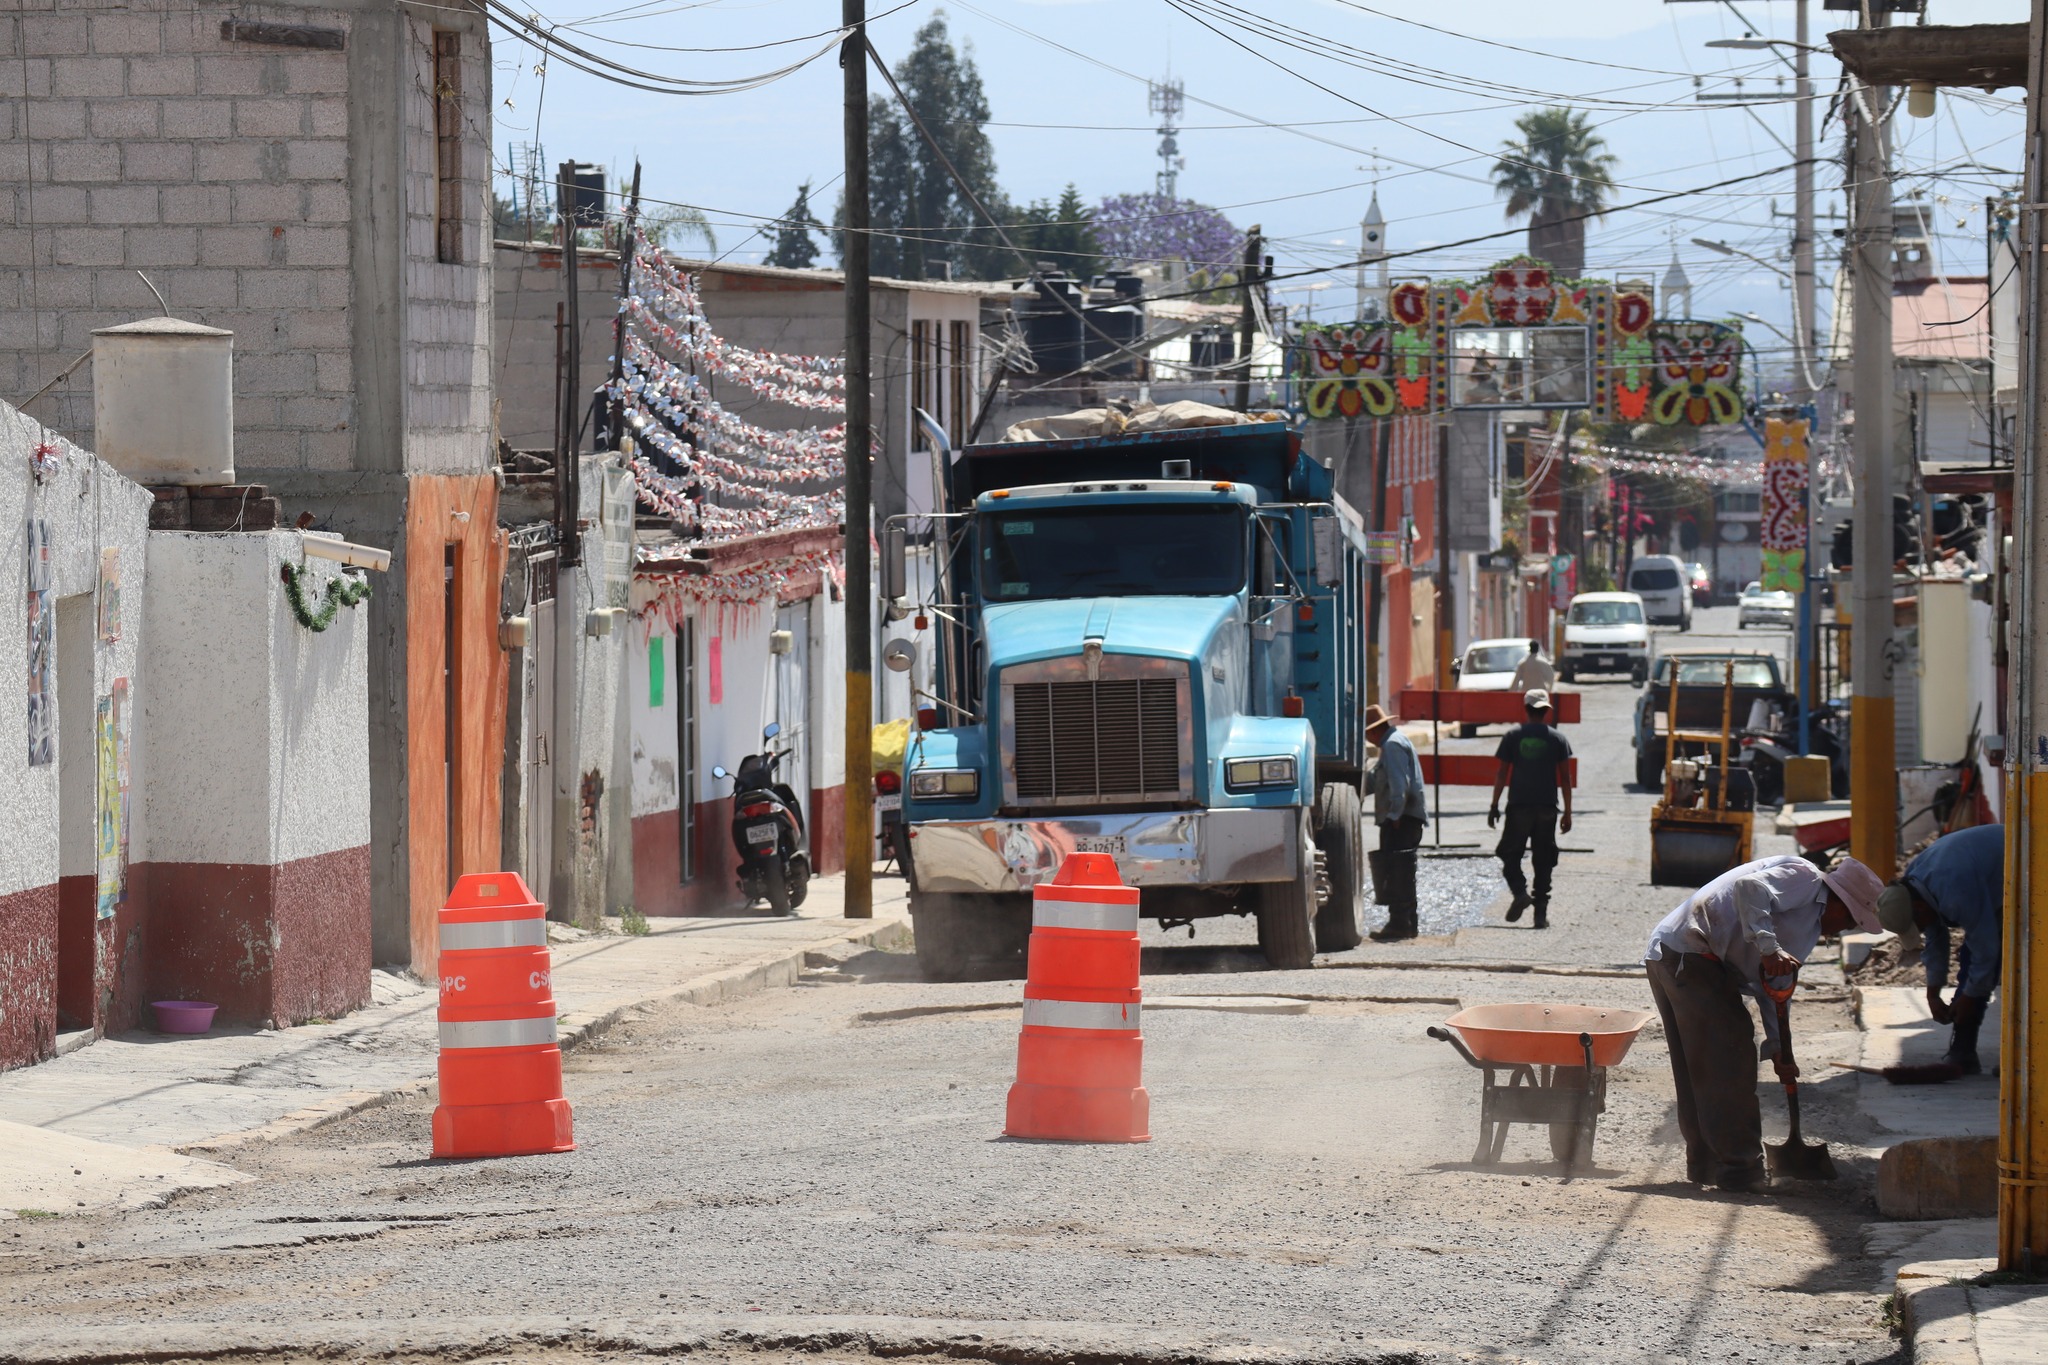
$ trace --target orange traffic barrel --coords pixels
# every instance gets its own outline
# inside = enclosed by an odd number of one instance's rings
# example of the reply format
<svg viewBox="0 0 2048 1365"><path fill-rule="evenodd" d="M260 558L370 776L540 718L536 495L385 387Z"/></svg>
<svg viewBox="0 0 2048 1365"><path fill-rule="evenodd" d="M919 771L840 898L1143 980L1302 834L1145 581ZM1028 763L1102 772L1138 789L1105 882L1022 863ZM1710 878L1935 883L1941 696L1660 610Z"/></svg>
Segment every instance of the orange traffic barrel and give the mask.
<svg viewBox="0 0 2048 1365"><path fill-rule="evenodd" d="M1123 885L1110 854L1069 854L1053 882L1035 887L1016 1081L1008 1094L1006 1136L1025 1138L1097 1142L1149 1142L1149 1097L1142 1085L1137 888Z"/></svg>
<svg viewBox="0 0 2048 1365"><path fill-rule="evenodd" d="M517 873L467 874L458 880L439 916L439 1102L433 1114L433 1157L489 1157L561 1152L574 1149L570 1105L565 1101L544 911Z"/></svg>

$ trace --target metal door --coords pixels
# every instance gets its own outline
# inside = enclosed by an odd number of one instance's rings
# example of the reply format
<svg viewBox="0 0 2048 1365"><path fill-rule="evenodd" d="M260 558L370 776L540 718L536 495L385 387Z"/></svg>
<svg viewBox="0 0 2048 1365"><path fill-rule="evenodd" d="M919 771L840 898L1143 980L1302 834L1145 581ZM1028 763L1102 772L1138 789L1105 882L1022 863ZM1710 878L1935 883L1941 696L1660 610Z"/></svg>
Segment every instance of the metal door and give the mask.
<svg viewBox="0 0 2048 1365"><path fill-rule="evenodd" d="M774 657L773 719L782 726L775 744L790 753L777 770L801 801L805 828L805 850L810 851L810 796L814 786L811 765L812 743L808 712L810 659L809 602L804 602L777 607L775 630L788 633L790 650Z"/></svg>

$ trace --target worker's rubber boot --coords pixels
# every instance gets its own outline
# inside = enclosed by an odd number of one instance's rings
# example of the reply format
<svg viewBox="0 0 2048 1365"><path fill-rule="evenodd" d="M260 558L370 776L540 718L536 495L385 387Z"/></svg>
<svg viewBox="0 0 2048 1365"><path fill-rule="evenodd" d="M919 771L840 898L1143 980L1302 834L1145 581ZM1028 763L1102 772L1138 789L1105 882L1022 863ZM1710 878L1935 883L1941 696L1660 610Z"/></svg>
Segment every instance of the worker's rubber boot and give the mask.
<svg viewBox="0 0 2048 1365"><path fill-rule="evenodd" d="M1978 1053L1978 1037L1986 1012L1986 1003L1967 996L1957 996L1951 1043L1943 1059L1945 1063L1958 1069L1963 1075L1981 1075L1982 1068Z"/></svg>
<svg viewBox="0 0 2048 1365"><path fill-rule="evenodd" d="M1547 907L1547 902L1538 899L1534 904L1534 915L1532 927L1536 930L1546 930L1549 926Z"/></svg>
<svg viewBox="0 0 2048 1365"><path fill-rule="evenodd" d="M1510 923L1518 922L1524 913L1533 903L1532 899L1524 890L1515 890L1505 916L1506 921Z"/></svg>

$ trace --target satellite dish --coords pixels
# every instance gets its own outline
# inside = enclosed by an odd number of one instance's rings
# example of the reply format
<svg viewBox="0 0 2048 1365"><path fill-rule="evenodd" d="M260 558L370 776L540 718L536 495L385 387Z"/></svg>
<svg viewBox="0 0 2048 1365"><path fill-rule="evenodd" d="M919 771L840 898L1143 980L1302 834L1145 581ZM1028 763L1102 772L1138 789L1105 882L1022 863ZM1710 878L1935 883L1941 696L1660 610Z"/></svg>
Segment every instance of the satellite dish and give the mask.
<svg viewBox="0 0 2048 1365"><path fill-rule="evenodd" d="M882 662L888 670L901 673L909 672L914 665L916 658L916 645L912 640L898 637L887 642L882 650Z"/></svg>

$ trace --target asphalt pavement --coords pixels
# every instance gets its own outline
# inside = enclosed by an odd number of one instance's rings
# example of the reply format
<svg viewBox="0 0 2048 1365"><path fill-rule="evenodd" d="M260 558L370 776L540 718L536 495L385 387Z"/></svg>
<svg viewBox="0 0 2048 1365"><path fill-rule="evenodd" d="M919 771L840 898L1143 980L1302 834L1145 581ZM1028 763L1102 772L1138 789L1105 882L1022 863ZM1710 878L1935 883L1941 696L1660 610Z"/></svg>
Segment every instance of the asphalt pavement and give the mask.
<svg viewBox="0 0 2048 1365"><path fill-rule="evenodd" d="M1867 1246L1874 1135L1845 1079L1820 1081L1807 1099L1808 1130L1833 1142L1847 1178L1764 1196L1701 1193L1684 1182L1662 1037L1653 1023L1612 1074L1591 1163L1568 1174L1542 1128L1517 1127L1498 1166L1473 1162L1481 1078L1423 1030L1466 1003L1540 1001L1648 1009L1635 966L1652 923L1684 894L1646 885L1649 794L1630 787L1627 682L1587 685L1579 809L1552 903L1553 929L1503 925L1497 867L1483 858L1433 855L1424 921L1441 932L1319 960L1306 972L1268 972L1250 950L1249 921L1203 922L1194 939L1147 929L1144 1079L1152 1097L1152 1142L1091 1147L1006 1140L1001 1133L1020 1020L1018 983L924 984L913 958L852 945L814 958L793 990L636 1011L569 1059L578 1150L554 1157L439 1163L428 1158L430 1097L403 1100L225 1157L247 1180L161 1207L0 1224L0 1358L1876 1361L1896 1356L1884 1318L1881 1258ZM1819 1048L1855 1036L1840 978L1813 972L1799 1025ZM1445 791L1444 855L1471 855L1488 843L1484 791ZM1781 1106L1767 1096L1766 1126L1780 1132Z"/></svg>

